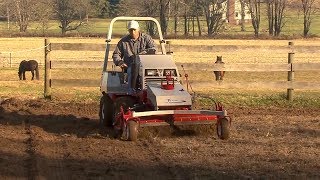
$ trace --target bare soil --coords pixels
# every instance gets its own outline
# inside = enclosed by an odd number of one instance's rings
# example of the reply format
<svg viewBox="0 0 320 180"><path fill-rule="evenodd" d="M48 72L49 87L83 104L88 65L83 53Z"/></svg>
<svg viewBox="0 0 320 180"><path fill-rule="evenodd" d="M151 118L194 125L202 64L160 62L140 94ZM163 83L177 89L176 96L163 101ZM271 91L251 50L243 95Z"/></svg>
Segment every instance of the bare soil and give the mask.
<svg viewBox="0 0 320 180"><path fill-rule="evenodd" d="M216 138L214 126L184 127L180 130L167 127L142 129L138 142L129 142L114 138L112 129L99 127L98 116L98 102L88 103L74 103L59 101L50 101L42 99L26 100L10 98L0 100L0 179L224 179L228 178L247 179L255 178L262 179L320 179L320 109L299 109L270 107L266 108L231 107L227 109L233 118L231 130L231 139L223 141Z"/></svg>

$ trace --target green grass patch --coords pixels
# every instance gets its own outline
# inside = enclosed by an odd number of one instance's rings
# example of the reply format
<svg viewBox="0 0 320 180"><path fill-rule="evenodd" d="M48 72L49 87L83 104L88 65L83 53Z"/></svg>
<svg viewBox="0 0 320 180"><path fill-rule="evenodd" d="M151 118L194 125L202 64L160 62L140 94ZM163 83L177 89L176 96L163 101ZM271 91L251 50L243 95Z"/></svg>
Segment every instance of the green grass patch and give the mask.
<svg viewBox="0 0 320 180"><path fill-rule="evenodd" d="M239 107L243 106L250 107L267 107L271 106L282 107L307 107L320 108L320 90L309 91L307 90L294 90L293 97L293 102L286 101L286 89L274 90L270 90L264 89L260 90L256 89L222 89L218 88L205 90L194 87L193 88L197 94L196 103L205 108L212 108L214 105L214 101L223 103L227 107ZM44 98L44 86L43 75L39 81L30 81L31 73L27 72L27 81L18 81L17 68L1 68L0 78L7 81L0 81L0 96L12 97L35 98ZM98 102L101 95L101 93L98 86L96 87L52 87L52 98L57 100L73 102ZM239 72L227 72L224 81L227 83L253 81L261 82L280 81L286 81L286 72L271 73L261 72L263 73ZM57 69L52 71L52 75L53 79L100 79L101 75L101 69L78 69ZM200 71L192 70L187 72L189 75L189 80L192 82L203 82L209 84L215 82L215 80L212 72L208 71ZM320 81L320 74L317 72L310 73L300 72L296 74L295 79L302 81L313 82L315 83ZM41 70L41 76L44 73Z"/></svg>
<svg viewBox="0 0 320 180"><path fill-rule="evenodd" d="M237 90L219 90L221 91L203 92L198 92L196 98L197 104L201 104L203 106L208 108L213 107L215 102L220 102L226 107L282 107L286 108L291 107L296 108L301 107L308 108L320 108L320 91L294 91L293 100L292 102L288 101L287 98L286 92L279 91L275 91L269 92L271 91Z"/></svg>
<svg viewBox="0 0 320 180"><path fill-rule="evenodd" d="M19 33L19 27L12 21L8 30L8 25L6 21L0 21L0 33L4 36L10 36L14 35L25 36L61 36L61 30L59 27L59 22L55 20L51 20L44 28L39 22L31 22L26 33ZM84 37L89 36L99 36L106 37L111 19L107 19L91 18L78 29L73 31L67 32L67 36L80 36ZM284 25L282 29L281 36L286 37L301 37L303 33L303 15L294 9L288 9L287 7L284 19L283 18ZM224 24L220 31L218 36L225 37L235 38L254 37L254 30L250 21L245 24L246 31L241 31L241 25ZM320 36L320 31L319 27L320 25L320 13L312 15L312 21L310 31L310 35ZM261 16L260 33L263 37L268 36L268 21L265 8L261 12ZM114 23L113 31L113 35L117 36L121 36L127 33L126 26L126 22L122 21ZM192 22L190 19L189 24L188 37L193 36L198 37L198 28L195 20L194 32L192 26ZM184 18L179 18L177 37L184 37ZM172 17L168 23L167 35L170 37L174 37L174 22ZM202 35L206 35L207 31L206 21L204 17L200 17L200 24L202 31ZM143 31L145 31L145 23L140 23Z"/></svg>

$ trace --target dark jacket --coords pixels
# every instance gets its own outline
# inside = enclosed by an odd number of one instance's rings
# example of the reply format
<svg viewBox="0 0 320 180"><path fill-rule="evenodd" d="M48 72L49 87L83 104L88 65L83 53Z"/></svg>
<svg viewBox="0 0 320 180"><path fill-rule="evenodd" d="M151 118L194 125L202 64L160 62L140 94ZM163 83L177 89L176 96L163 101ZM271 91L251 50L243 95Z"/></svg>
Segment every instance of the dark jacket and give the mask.
<svg viewBox="0 0 320 180"><path fill-rule="evenodd" d="M131 39L130 35L127 35L120 40L117 45L112 57L115 64L116 65L118 66L124 63L128 65L129 66L131 65L136 55L140 54L148 49L152 49L156 50L155 44L153 40L150 35L142 33L140 33L139 39L135 40Z"/></svg>

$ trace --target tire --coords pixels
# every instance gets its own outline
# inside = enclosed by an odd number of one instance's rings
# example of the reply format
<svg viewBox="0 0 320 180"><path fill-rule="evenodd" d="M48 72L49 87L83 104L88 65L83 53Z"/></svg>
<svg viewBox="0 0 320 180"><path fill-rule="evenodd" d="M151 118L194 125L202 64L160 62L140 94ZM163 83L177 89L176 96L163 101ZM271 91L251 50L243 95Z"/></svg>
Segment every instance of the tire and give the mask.
<svg viewBox="0 0 320 180"><path fill-rule="evenodd" d="M218 138L223 139L221 140L225 140L229 138L230 134L230 129L229 122L227 118L221 118L223 119L218 119L217 124L217 134Z"/></svg>
<svg viewBox="0 0 320 180"><path fill-rule="evenodd" d="M120 112L120 108L122 107L125 113L126 113L129 107L133 107L134 103L134 101L131 97L125 96L121 97L120 97L115 100L113 107L113 123L114 121L113 126L115 127L119 127L121 122L117 122L116 119L117 114ZM116 133L119 135L122 134L122 131ZM122 130L124 130L124 127L121 127Z"/></svg>
<svg viewBox="0 0 320 180"><path fill-rule="evenodd" d="M103 95L100 100L100 112L99 110L100 125L104 127L106 126L108 127L112 127L113 119L113 103L111 99L108 95Z"/></svg>
<svg viewBox="0 0 320 180"><path fill-rule="evenodd" d="M137 141L138 137L138 123L135 121L132 120L128 121L126 128L126 135L125 133L126 137L125 136L126 140L131 141Z"/></svg>

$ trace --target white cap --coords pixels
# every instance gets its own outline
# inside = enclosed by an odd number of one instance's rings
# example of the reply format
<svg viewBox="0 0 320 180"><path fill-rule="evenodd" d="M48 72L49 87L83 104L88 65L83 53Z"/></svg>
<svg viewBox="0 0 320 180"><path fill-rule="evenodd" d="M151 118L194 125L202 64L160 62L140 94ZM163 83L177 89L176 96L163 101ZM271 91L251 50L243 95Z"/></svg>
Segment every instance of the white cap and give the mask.
<svg viewBox="0 0 320 180"><path fill-rule="evenodd" d="M131 21L129 21L128 25L128 29L139 29L139 23L137 21L133 20Z"/></svg>

